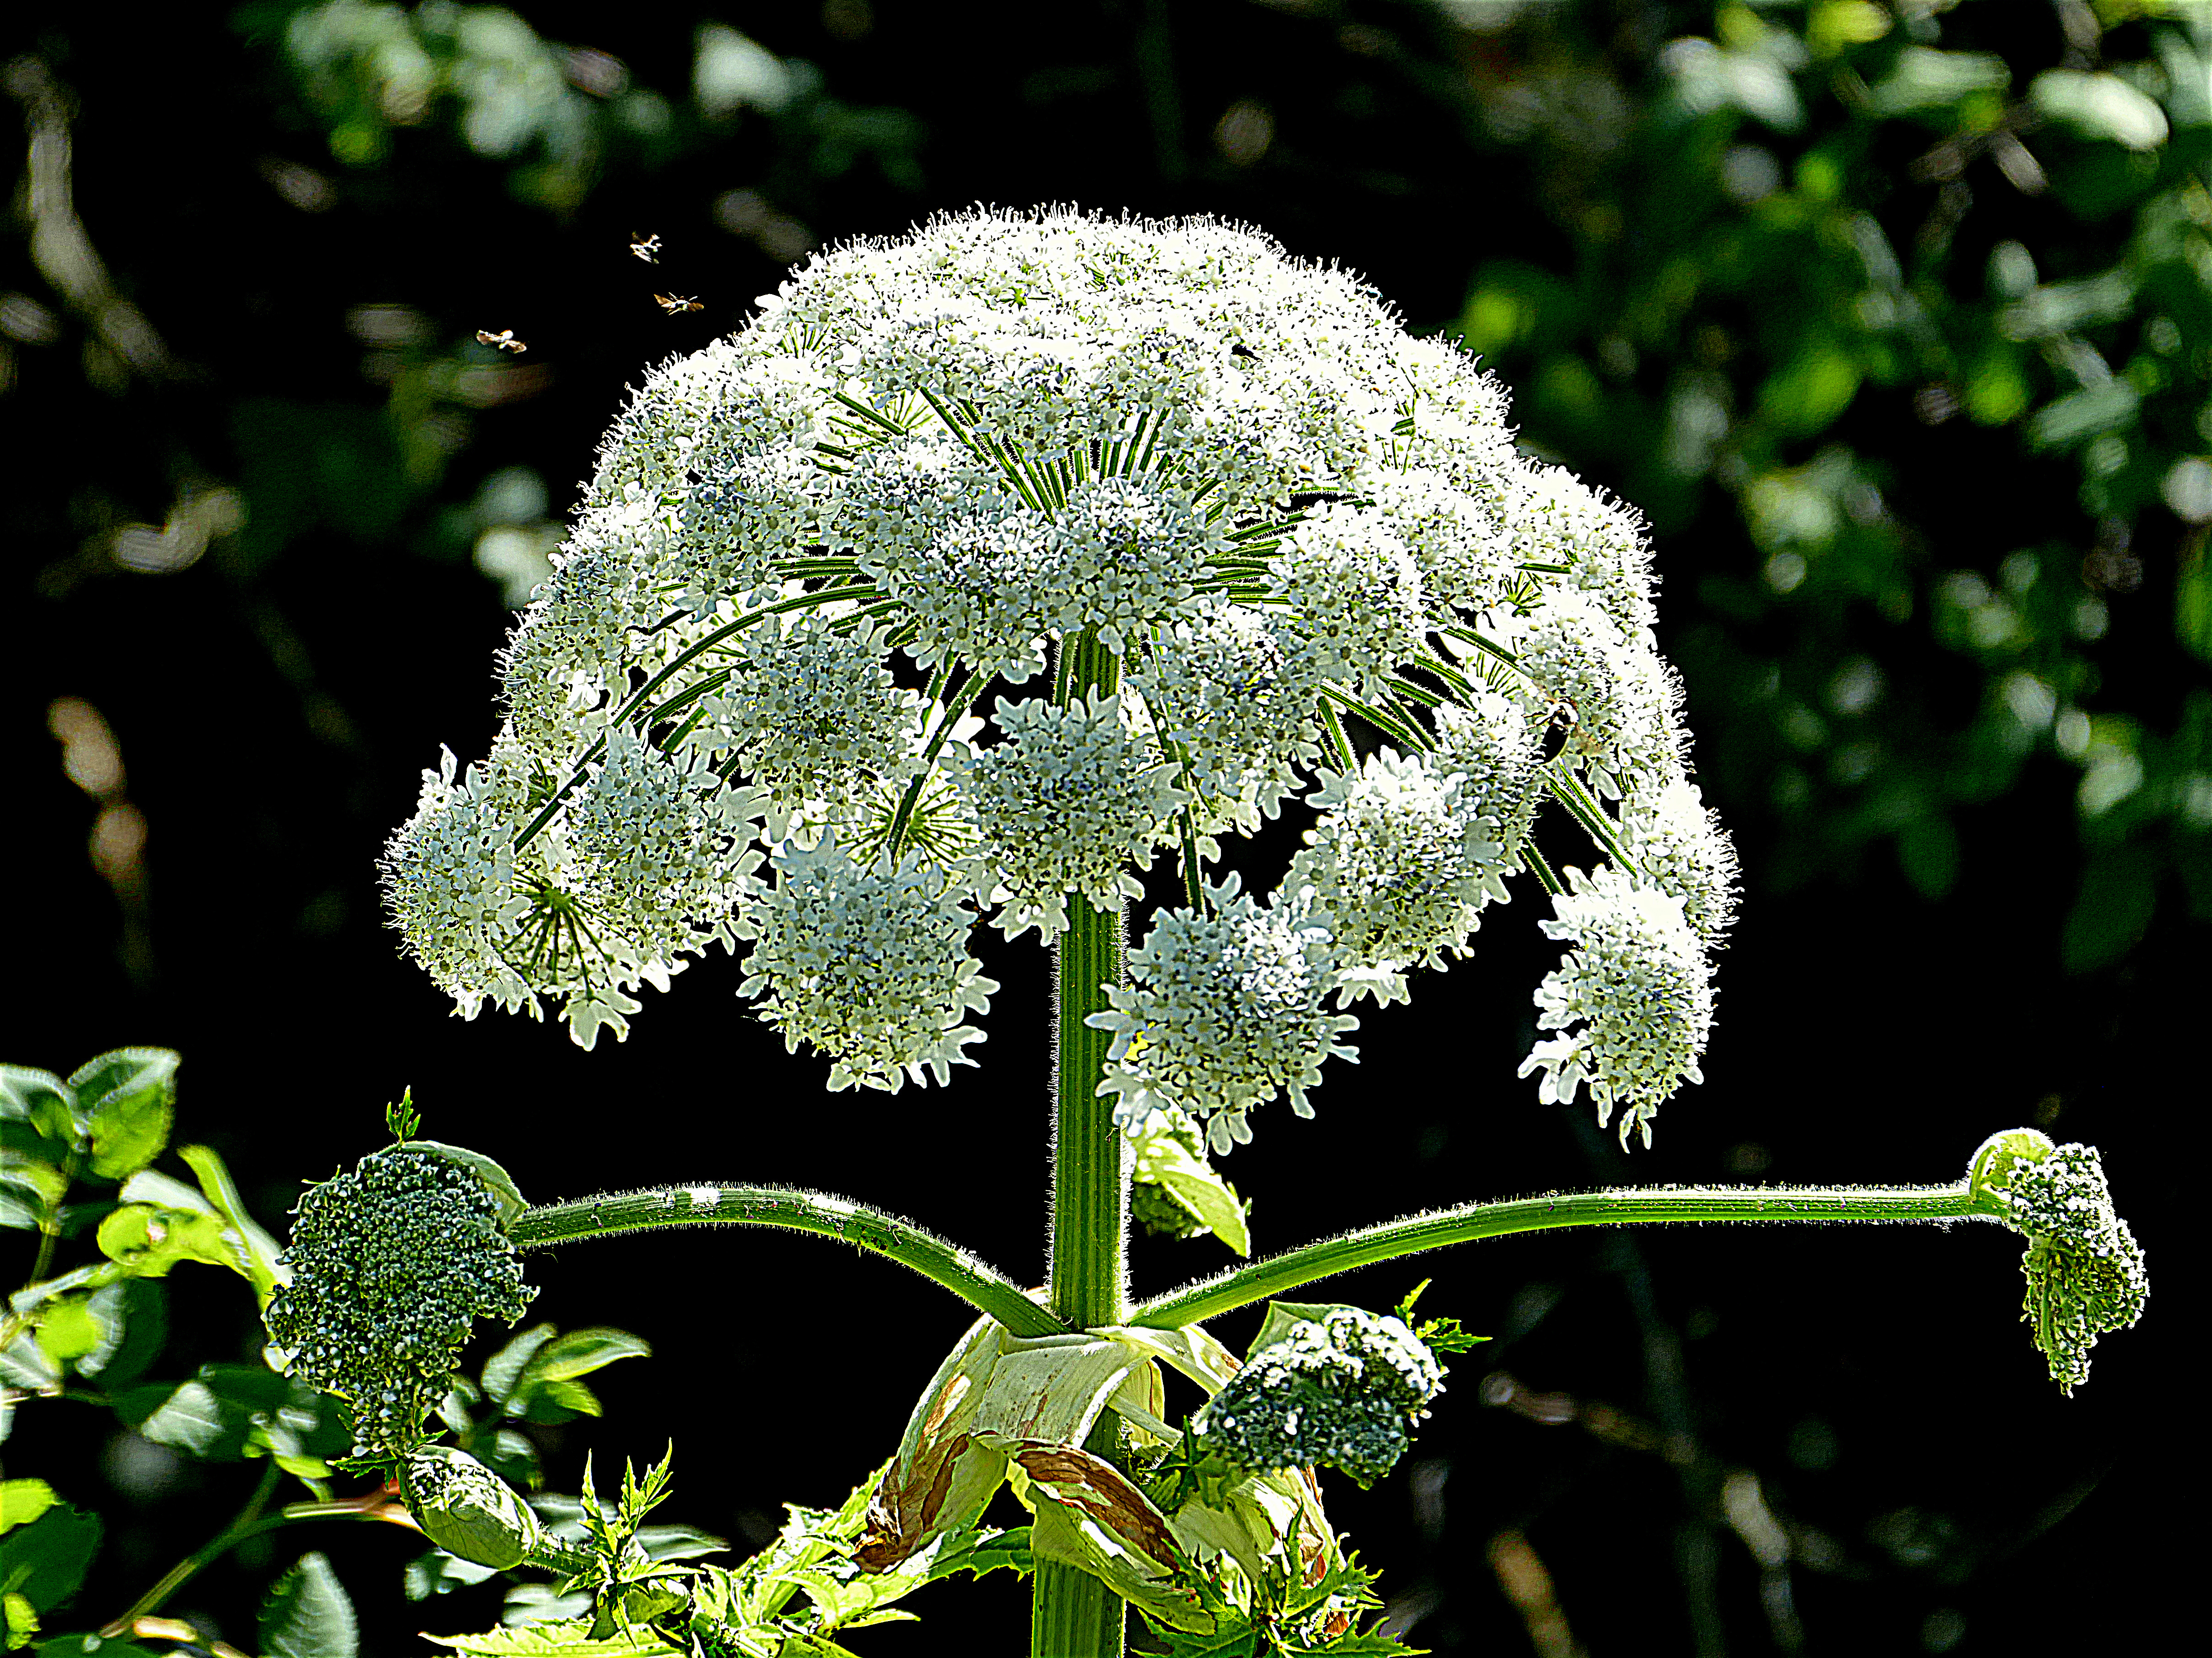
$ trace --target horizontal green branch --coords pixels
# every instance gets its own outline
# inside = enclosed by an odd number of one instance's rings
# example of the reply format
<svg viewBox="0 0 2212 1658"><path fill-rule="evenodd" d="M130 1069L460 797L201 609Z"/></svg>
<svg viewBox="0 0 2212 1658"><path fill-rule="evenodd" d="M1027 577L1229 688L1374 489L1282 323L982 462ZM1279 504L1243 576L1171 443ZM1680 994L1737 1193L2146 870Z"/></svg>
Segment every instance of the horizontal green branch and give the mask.
<svg viewBox="0 0 2212 1658"><path fill-rule="evenodd" d="M1218 1275L1141 1303L1129 1319L1132 1325L1161 1328L1184 1327L1350 1270L1455 1244L1522 1233L1577 1227L1691 1222L1934 1222L2002 1218L1995 1196L1976 1197L1964 1180L1936 1186L1705 1187L1616 1188L1471 1204L1409 1216L1322 1241Z"/></svg>
<svg viewBox="0 0 2212 1658"><path fill-rule="evenodd" d="M892 1259L950 1290L1021 1337L1065 1334L1068 1327L1004 1275L957 1247L901 1218L830 1194L781 1187L702 1183L606 1195L530 1209L515 1222L509 1236L519 1248L530 1249L665 1227L701 1225L755 1225L810 1233L838 1240Z"/></svg>

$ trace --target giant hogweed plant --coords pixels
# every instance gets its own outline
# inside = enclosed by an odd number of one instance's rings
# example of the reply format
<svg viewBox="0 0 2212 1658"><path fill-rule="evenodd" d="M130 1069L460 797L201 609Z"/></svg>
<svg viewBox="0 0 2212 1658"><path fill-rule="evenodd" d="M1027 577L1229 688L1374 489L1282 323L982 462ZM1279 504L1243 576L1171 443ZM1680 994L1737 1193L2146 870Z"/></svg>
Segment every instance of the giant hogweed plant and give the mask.
<svg viewBox="0 0 2212 1658"><path fill-rule="evenodd" d="M1404 998L1410 973L1465 954L1489 907L1540 887L1565 957L1534 992L1543 1030L1521 1072L1649 1145L1659 1106L1698 1070L1735 888L1730 847L1691 781L1674 674L1656 649L1646 542L1631 510L1515 452L1500 389L1449 344L1411 338L1370 290L1240 229L1054 213L963 216L816 258L738 334L652 374L609 433L557 566L503 656L507 722L488 759L434 771L382 866L393 922L459 1012L556 1010L586 1049L711 947L744 953L753 1015L829 1060L831 1089L949 1086L996 988L969 951L978 925L1050 948L1056 1058L1049 1286L1039 1295L909 1222L835 1196L712 1179L532 1208L484 1158L406 1137L306 1196L268 1322L280 1362L349 1402L362 1460L394 1471L426 1532L478 1570L550 1570L590 1611L528 1637L564 1652L824 1653L934 1577L1006 1565L1031 1576L1036 1653L1118 1653L1133 1606L1157 1649L1226 1653L1400 1650L1358 1621L1376 1599L1323 1509L1318 1467L1370 1483L1393 1466L1468 1338L1450 1321L1278 1298L1241 1360L1206 1321L1343 1271L1455 1242L1550 1227L1692 1221L2001 1221L2027 1238L2028 1318L2062 1387L2082 1381L2094 1337L2138 1316L2146 1281L2093 1152L2017 1130L1989 1141L1962 1179L1938 1186L1617 1189L1481 1204L1390 1221L1145 1298L1124 1271L1131 1218L1249 1247L1244 1206L1214 1168L1278 1098L1304 1116L1327 1059L1352 1057L1353 1005ZM890 1256L967 1301L979 1315L924 1391L901 1443L838 1513L799 1510L781 1539L738 1569L652 1560L632 1535L667 1474L631 1475L581 1542L556 1542L492 1470L435 1436L455 1358L476 1320L521 1315L523 1251L647 1228L734 1223L800 1228ZM1303 848L1267 881L1224 855L1290 804L1311 817ZM545 1649L512 1632L450 1642L483 1653ZM1176 889L1132 930L1155 860ZM985 1519L1002 1486L1031 1517L1003 1532ZM1164 1370L1206 1395L1172 1420Z"/></svg>

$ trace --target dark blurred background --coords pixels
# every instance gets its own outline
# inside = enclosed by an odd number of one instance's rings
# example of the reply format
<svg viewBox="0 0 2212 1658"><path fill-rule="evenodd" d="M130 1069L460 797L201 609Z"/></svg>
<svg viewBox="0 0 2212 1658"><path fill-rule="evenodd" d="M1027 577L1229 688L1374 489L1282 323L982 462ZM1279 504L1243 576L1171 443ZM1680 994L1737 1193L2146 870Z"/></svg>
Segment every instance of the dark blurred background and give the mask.
<svg viewBox="0 0 2212 1658"><path fill-rule="evenodd" d="M380 1140L380 1106L410 1082L433 1134L493 1151L538 1199L680 1178L783 1180L839 1189L946 1231L1020 1276L1042 1271L1045 958L1003 949L984 1064L948 1091L841 1096L740 1011L727 959L696 966L610 1051L516 1019L455 1022L380 923L372 862L443 742L473 758L494 733L491 662L628 381L736 325L808 250L977 202L1224 215L1367 274L1418 331L1460 335L1512 385L1524 444L1635 500L1656 528L1665 648L1685 668L1701 778L1739 838L1748 875L1708 1069L1630 1165L1512 1072L1529 1041L1541 895L1493 916L1475 958L1363 1024L1363 1060L1228 1161L1264 1252L1423 1204L1613 1179L1948 1179L1986 1131L2026 1121L2102 1146L2120 1203L2164 1273L2144 1326L2104 1344L2083 1394L2060 1399L2017 1324L2017 1245L1993 1229L1585 1234L1498 1242L1344 1283L1377 1307L1432 1271L1425 1306L1498 1338L1463 1359L1412 1461L1373 1492L1331 1495L1413 1642L1445 1652L2051 1651L2133 1647L2177 1611L2190 1396L2156 1381L2187 1318L2173 1245L2186 1157L2156 1148L2203 1105L2206 917L2212 914L2212 15L2141 0L1840 0L1721 5L1617 0L1070 0L1065 4L268 4L15 11L3 33L18 184L0 253L7 925L3 1057L61 1070L122 1042L182 1050L181 1137L215 1143L273 1227L298 1188ZM659 1356L604 1373L606 1419L543 1431L550 1478L677 1444L677 1517L756 1546L785 1500L833 1503L889 1449L963 1310L890 1267L803 1240L735 1233L600 1244L539 1265L544 1317L635 1328ZM499 1616L495 1588L406 1603L407 1535L379 1527L293 1533L206 1574L176 1604L245 1645L272 1564L329 1548L379 1654ZM106 1618L237 1505L252 1472L110 1454L109 1538L78 1618ZM1018 1650L1024 1601L1002 1579L918 1598L923 1624L860 1636L867 1651ZM169 1372L255 1350L237 1290L178 1274ZM92 1452L93 1412L19 1417L11 1475ZM1147 1289L1219 1265L1211 1240L1139 1248Z"/></svg>

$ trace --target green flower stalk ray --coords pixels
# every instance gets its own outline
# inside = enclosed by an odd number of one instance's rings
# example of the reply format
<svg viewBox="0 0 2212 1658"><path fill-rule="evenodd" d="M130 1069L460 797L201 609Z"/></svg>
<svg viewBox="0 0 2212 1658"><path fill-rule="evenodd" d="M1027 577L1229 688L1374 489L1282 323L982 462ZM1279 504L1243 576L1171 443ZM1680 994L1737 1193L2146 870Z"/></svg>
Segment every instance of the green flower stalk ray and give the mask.
<svg viewBox="0 0 2212 1658"><path fill-rule="evenodd" d="M1371 1600L1286 1448L1374 1478L1396 1459L1432 1387L1370 1394L1382 1369L1431 1375L1417 1331L1346 1308L1299 1314L1343 1340L1283 1329L1220 1409L1179 1429L1164 1419L1163 1363L1219 1395L1237 1368L1202 1321L1355 1266L1516 1231L1629 1223L2001 1220L2027 1237L2028 1318L2063 1387L2086 1376L2088 1344L2141 1313L2142 1265L2089 1150L2013 1135L1948 1187L1627 1188L1465 1205L1313 1244L1132 1306L1126 1278L1136 1137L1177 1137L1144 1167L1181 1186L1142 1212L1249 1249L1243 1204L1213 1170L1278 1099L1306 1117L1330 1058L1356 1059L1354 1003L1407 1000L1412 974L1458 960L1523 875L1547 894L1562 959L1534 992L1541 1033L1520 1073L1649 1148L1660 1106L1700 1071L1735 893L1735 853L1693 782L1675 674L1656 649L1648 542L1633 511L1515 449L1500 388L1449 344L1412 338L1370 289L1218 222L1114 220L1060 211L965 215L817 256L733 336L655 370L610 430L567 541L502 657L506 723L484 762L443 758L382 863L391 918L459 1013L556 1011L586 1049L712 948L745 955L741 997L789 1046L824 1055L832 1090L945 1087L976 1047L995 991L968 944L979 924L1054 951L1051 1259L1043 1299L913 1223L822 1193L702 1182L503 1213L504 1243L520 1250L662 1226L760 1223L841 1239L916 1270L985 1314L919 1404L898 1454L856 1498L836 1546L889 1598L973 1547L989 1495L1005 1483L1032 1509L1033 1651L1061 1658L1121 1652L1127 1604L1157 1627L1334 1649ZM323 1381L382 1387L376 1360L348 1358L344 1285L324 1271L288 1289L276 1314ZM511 1298L432 1309L373 1450L400 1450L468 1316L519 1313ZM1292 804L1312 817L1303 847L1271 885L1223 858ZM609 1545L598 1618L665 1600ZM1133 931L1126 909L1158 855L1179 863L1180 897ZM1593 868L1547 857L1536 838L1547 803L1589 839ZM755 1604L730 1584L693 1637ZM830 1611L774 1638L827 1638Z"/></svg>

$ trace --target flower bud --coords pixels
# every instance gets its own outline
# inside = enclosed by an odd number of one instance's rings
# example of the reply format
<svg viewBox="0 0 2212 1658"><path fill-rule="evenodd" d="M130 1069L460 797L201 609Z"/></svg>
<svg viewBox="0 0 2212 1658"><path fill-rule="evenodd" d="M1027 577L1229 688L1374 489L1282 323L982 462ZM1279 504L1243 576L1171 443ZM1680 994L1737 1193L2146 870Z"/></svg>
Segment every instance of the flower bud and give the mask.
<svg viewBox="0 0 2212 1658"><path fill-rule="evenodd" d="M403 1466L402 1482L409 1509L426 1535L440 1547L464 1559L500 1570L521 1564L543 1541L544 1533L537 1515L519 1494L484 1465L465 1453L449 1447L425 1445L410 1453Z"/></svg>

